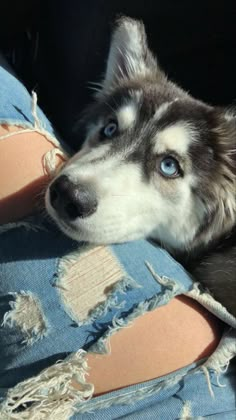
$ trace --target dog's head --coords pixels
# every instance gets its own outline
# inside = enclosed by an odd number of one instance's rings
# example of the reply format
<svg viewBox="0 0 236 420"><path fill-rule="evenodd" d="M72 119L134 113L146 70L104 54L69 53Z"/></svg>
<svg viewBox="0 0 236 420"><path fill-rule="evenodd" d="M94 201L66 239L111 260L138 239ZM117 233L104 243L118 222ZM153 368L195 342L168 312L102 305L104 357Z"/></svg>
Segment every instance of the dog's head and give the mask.
<svg viewBox="0 0 236 420"><path fill-rule="evenodd" d="M166 247L173 249L187 249L220 234L235 223L236 206L235 201L235 146L236 118L194 99L181 89L167 79L148 48L143 24L132 19L124 18L119 21L113 35L105 78L93 104L86 111L79 125L86 131L84 146L66 165L49 187L46 196L46 206L49 213L65 233L74 239L96 243L108 243L121 242L149 236L157 239Z"/></svg>

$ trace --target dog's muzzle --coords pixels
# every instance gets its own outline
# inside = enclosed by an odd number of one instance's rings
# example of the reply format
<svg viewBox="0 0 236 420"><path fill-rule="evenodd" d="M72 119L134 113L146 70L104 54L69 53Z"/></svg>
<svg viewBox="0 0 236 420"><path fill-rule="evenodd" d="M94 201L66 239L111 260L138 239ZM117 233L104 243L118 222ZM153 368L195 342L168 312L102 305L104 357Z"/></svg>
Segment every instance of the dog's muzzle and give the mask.
<svg viewBox="0 0 236 420"><path fill-rule="evenodd" d="M78 218L85 218L91 215L96 211L97 207L97 201L96 197L95 192L91 190L91 187L85 185L79 184L75 184L69 180L69 178L65 175L61 175L54 181L50 187L49 191L49 195L50 203L52 207L56 212L59 217L66 221L72 221Z"/></svg>

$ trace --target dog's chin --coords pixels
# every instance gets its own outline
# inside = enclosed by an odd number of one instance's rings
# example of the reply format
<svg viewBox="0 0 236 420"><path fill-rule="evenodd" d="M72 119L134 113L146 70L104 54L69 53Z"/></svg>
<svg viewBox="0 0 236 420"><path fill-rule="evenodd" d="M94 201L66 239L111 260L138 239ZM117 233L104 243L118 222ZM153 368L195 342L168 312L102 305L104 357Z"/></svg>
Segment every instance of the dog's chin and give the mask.
<svg viewBox="0 0 236 420"><path fill-rule="evenodd" d="M97 245L107 245L115 243L121 243L130 241L136 238L122 237L122 238L115 234L111 235L107 235L103 234L102 229L97 232L92 229L90 233L88 229L83 230L82 226L76 227L78 226L72 226L60 220L53 218L59 228L65 235L74 240L78 242L84 242Z"/></svg>
<svg viewBox="0 0 236 420"><path fill-rule="evenodd" d="M63 233L68 237L78 242L84 242L96 244L99 243L99 244L103 243L104 245L107 241L98 241L94 238L89 237L91 236L88 231L85 232L82 227L83 226L77 226L73 223L67 222L62 219L58 218L54 211L49 207L51 206L47 206L47 211L50 217L60 230Z"/></svg>
<svg viewBox="0 0 236 420"><path fill-rule="evenodd" d="M54 218L55 223L56 223L59 228L64 234L70 238L79 242L83 240L81 238L78 231L73 227L61 220L59 220L56 218Z"/></svg>
<svg viewBox="0 0 236 420"><path fill-rule="evenodd" d="M72 226L68 223L64 222L64 221L59 219L54 215L52 215L52 213L48 211L48 212L50 216L53 221L64 234L72 239L76 240L77 241L81 241L81 240L79 236L79 232Z"/></svg>
<svg viewBox="0 0 236 420"><path fill-rule="evenodd" d="M49 212L50 216L56 224L61 231L68 237L78 242L86 242L91 244L100 245L107 245L117 243L122 243L140 239L143 239L143 235L135 233L127 232L123 232L123 234L112 229L112 233L110 232L105 233L107 228L102 229L101 225L97 231L93 225L89 229L87 225L83 230L83 223L78 226L74 223L68 223L59 218L55 215Z"/></svg>
<svg viewBox="0 0 236 420"><path fill-rule="evenodd" d="M76 221L72 222L66 221L59 217L52 207L47 199L45 201L47 213L48 213L50 217L62 232L68 237L78 242L85 242L98 245L107 245L117 243L122 243L142 239L149 236L149 232L144 231L142 228L143 224L141 223L138 225L140 229L129 229L127 224L122 224L127 226L125 229L121 230L122 223L113 223L110 225L103 225L100 221L99 225L91 221L84 220Z"/></svg>

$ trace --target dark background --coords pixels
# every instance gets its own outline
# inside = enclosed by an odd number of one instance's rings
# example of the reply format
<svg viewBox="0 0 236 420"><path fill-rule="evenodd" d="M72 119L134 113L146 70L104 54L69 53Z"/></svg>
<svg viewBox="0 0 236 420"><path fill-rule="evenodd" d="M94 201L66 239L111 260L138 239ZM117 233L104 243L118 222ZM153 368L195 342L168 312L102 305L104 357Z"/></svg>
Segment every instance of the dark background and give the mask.
<svg viewBox="0 0 236 420"><path fill-rule="evenodd" d="M72 127L81 110L91 99L92 91L89 90L88 82L99 81L104 71L108 52L112 24L115 18L123 14L144 20L150 45L157 56L162 67L170 77L193 95L212 104L227 105L234 103L236 95L236 0L147 0L143 1L103 0L23 0L1 0L0 47L15 68L19 76L30 90L34 88L38 92L39 103L64 139L77 149L81 140L72 133Z"/></svg>

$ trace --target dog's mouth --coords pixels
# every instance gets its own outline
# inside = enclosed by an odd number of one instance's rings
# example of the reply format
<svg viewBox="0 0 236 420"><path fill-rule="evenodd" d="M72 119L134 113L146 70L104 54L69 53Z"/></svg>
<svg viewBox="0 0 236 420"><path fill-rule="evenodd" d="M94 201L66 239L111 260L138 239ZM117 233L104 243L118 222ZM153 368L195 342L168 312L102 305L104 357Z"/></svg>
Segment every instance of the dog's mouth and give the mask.
<svg viewBox="0 0 236 420"><path fill-rule="evenodd" d="M74 239L78 240L79 232L79 231L76 226L73 225L73 227L70 223L63 221L63 220L56 217L53 217L53 219L61 231L67 236L72 239Z"/></svg>

